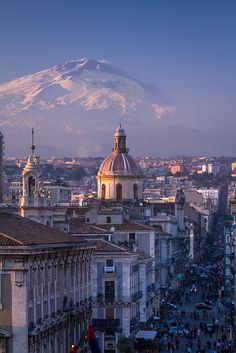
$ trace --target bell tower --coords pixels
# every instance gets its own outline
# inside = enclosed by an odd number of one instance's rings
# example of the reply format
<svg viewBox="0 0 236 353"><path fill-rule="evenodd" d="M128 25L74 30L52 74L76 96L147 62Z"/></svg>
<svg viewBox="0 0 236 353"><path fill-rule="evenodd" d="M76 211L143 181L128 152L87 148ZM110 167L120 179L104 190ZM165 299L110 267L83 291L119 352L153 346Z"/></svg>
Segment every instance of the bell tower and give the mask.
<svg viewBox="0 0 236 353"><path fill-rule="evenodd" d="M38 199L41 181L40 182L39 163L39 157L35 154L34 135L34 129L32 129L32 135L31 154L29 157L27 162L23 170L22 178L23 180L23 186L22 195L20 201L20 206L24 207L24 206L28 207L29 206L39 206L39 199Z"/></svg>
<svg viewBox="0 0 236 353"><path fill-rule="evenodd" d="M118 153L128 153L128 149L126 147L126 135L122 127L121 128L121 124L119 124L119 126L116 130L114 136L114 148L112 150L113 152Z"/></svg>
<svg viewBox="0 0 236 353"><path fill-rule="evenodd" d="M25 166L23 170L22 177L22 182L23 186L22 190L22 194L19 201L19 211L20 215L24 217L29 218L37 222L52 226L53 223L51 213L53 212L50 210L51 202L50 198L47 194L43 186L43 182L41 178L39 166L39 157L35 153L34 134L34 130L32 127L32 136L31 153Z"/></svg>

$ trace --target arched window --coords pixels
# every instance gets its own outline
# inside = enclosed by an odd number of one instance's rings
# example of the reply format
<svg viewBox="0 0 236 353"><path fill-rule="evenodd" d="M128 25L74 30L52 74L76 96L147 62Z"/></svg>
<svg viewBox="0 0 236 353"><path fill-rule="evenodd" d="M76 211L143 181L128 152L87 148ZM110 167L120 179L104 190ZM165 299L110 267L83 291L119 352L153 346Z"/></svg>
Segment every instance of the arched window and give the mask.
<svg viewBox="0 0 236 353"><path fill-rule="evenodd" d="M122 200L122 185L121 184L117 184L116 187L116 198L118 201Z"/></svg>
<svg viewBox="0 0 236 353"><path fill-rule="evenodd" d="M101 198L104 199L105 199L106 193L106 188L105 184L102 184L102 193Z"/></svg>
<svg viewBox="0 0 236 353"><path fill-rule="evenodd" d="M28 182L28 184L29 196L32 197L34 196L35 186L35 179L33 176L29 177Z"/></svg>
<svg viewBox="0 0 236 353"><path fill-rule="evenodd" d="M135 184L133 186L133 191L134 199L138 199L138 186L139 185Z"/></svg>

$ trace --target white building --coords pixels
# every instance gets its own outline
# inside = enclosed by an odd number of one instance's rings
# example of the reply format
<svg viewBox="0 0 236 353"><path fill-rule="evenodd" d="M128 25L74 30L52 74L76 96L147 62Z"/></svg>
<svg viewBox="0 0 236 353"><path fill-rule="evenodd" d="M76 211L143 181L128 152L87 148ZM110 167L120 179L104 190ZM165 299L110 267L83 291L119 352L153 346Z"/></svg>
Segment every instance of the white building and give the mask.
<svg viewBox="0 0 236 353"><path fill-rule="evenodd" d="M203 200L204 204L207 204L209 206L213 205L212 206L216 207L218 206L219 196L219 189L217 188L200 188L202 189L198 189L197 192L202 194L203 196Z"/></svg>
<svg viewBox="0 0 236 353"><path fill-rule="evenodd" d="M93 324L99 337L99 346L104 353L117 353L117 344L121 336L129 337L131 334L136 332L140 321L145 323L153 314L153 292L154 280L152 268L152 259L137 252L132 252L125 248L113 243L102 240L90 241L96 244L96 250L94 250L93 263L93 296L97 298L93 311Z"/></svg>

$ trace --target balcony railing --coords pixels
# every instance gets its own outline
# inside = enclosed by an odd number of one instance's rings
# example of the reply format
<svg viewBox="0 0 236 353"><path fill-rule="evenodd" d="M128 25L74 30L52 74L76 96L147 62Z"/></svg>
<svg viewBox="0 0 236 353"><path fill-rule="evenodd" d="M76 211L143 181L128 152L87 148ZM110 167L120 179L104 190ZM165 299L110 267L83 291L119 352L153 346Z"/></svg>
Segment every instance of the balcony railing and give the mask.
<svg viewBox="0 0 236 353"><path fill-rule="evenodd" d="M119 296L116 298L112 297L108 297L98 296L97 298L96 305L100 307L108 307L106 306L113 307L128 306L132 303L137 301L143 296L142 291L137 291L139 292L134 293L130 296Z"/></svg>
<svg viewBox="0 0 236 353"><path fill-rule="evenodd" d="M115 266L104 266L104 273L115 273Z"/></svg>
<svg viewBox="0 0 236 353"><path fill-rule="evenodd" d="M98 331L117 331L121 330L120 323L120 319L93 319L92 322L95 330Z"/></svg>
<svg viewBox="0 0 236 353"><path fill-rule="evenodd" d="M135 293L132 295L132 300L135 301L136 301L142 297L142 291L139 291Z"/></svg>

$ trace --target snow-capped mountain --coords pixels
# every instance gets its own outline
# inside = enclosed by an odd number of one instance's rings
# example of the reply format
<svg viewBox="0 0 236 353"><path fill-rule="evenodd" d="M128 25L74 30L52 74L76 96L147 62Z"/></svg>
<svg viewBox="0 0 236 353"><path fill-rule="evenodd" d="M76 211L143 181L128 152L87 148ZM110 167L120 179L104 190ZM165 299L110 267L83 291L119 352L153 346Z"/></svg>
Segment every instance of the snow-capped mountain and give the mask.
<svg viewBox="0 0 236 353"><path fill-rule="evenodd" d="M105 154L110 151L110 147L112 143L112 134L120 119L128 133L128 145L135 145L136 138L142 136L142 130L158 128L158 120L174 112L174 107L165 103L154 89L131 77L113 65L105 61L80 59L64 63L31 75L24 76L0 85L0 130L4 132L6 140L9 145L9 150L22 147L22 141L30 141L30 127L35 127L38 144L51 145L65 154L78 155L92 155ZM141 150L137 147L136 152L140 154Z"/></svg>

